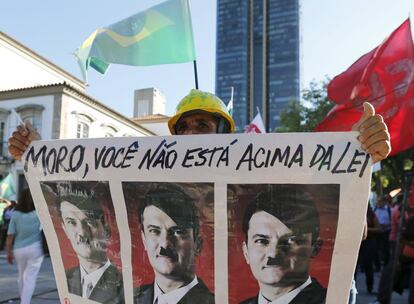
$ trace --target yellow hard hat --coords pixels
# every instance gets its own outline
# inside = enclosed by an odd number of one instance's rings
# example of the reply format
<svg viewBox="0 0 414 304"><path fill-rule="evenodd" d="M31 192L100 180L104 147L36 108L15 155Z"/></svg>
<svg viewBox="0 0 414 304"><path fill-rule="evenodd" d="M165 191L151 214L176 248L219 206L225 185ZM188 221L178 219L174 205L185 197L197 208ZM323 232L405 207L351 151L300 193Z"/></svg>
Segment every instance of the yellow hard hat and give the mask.
<svg viewBox="0 0 414 304"><path fill-rule="evenodd" d="M235 128L235 124L226 107L222 100L213 94L206 92L200 90L192 89L189 94L182 99L177 106L175 115L169 119L168 124L169 129L172 134L176 134L175 127L176 124L183 115L190 112L197 112L197 111L210 113L215 116L217 116L225 121L229 124L230 133L233 133Z"/></svg>

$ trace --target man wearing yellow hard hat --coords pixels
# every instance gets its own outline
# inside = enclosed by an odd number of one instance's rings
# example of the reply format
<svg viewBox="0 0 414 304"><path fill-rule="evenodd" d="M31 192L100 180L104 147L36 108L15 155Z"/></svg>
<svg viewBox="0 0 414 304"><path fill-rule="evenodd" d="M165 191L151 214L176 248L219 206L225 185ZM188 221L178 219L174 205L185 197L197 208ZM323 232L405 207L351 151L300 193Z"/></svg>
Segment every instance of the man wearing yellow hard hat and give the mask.
<svg viewBox="0 0 414 304"><path fill-rule="evenodd" d="M213 134L233 133L235 129L235 124L226 107L222 100L213 94L199 90L192 89L189 94L182 99L177 106L175 115L170 118L167 124L172 135ZM371 155L373 163L386 158L391 151L390 140L390 136L381 115L374 115L374 108L368 103L364 103L364 113L359 121L354 125L352 129L361 133L358 137L365 151ZM41 139L39 135L31 125L19 125L16 130L8 140L9 152L14 159L19 160L24 152L33 140Z"/></svg>
<svg viewBox="0 0 414 304"><path fill-rule="evenodd" d="M176 135L196 134L227 133L233 133L235 128L235 124L232 118L229 114L225 105L218 97L210 93L192 89L189 94L182 99L177 106L175 115L168 120L168 126L171 134ZM193 124L196 123L195 128L190 128L190 124Z"/></svg>

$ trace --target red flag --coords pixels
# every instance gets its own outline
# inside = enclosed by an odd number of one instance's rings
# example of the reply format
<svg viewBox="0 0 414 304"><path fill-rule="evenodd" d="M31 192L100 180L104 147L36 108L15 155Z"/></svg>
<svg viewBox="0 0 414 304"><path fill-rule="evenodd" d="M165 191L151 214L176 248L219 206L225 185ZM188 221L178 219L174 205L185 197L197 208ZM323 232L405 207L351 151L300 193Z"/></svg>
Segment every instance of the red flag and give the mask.
<svg viewBox="0 0 414 304"><path fill-rule="evenodd" d="M328 86L328 97L337 104L328 114L326 118L317 126L316 131L346 131L351 129L352 125L358 121L363 112L363 102L368 101L372 103L377 113L383 116L391 136L392 156L411 147L414 143L414 51L409 18L399 27L379 46L359 59L347 70L333 79Z"/></svg>

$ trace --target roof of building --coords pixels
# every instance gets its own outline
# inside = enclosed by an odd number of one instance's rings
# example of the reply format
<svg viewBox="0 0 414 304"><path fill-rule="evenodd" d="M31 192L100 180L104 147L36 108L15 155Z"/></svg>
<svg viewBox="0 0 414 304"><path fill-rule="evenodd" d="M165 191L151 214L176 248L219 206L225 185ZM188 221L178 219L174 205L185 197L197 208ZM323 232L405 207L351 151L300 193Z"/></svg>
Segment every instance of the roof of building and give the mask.
<svg viewBox="0 0 414 304"><path fill-rule="evenodd" d="M18 49L32 58L47 66L58 73L74 82L77 85L84 89L86 88L85 82L74 76L57 65L52 62L21 43L4 33L5 32L0 31L0 39L5 41L14 47Z"/></svg>
<svg viewBox="0 0 414 304"><path fill-rule="evenodd" d="M26 97L41 96L60 92L68 94L73 96L91 106L98 109L101 109L111 114L114 118L127 124L132 127L137 129L141 132L148 135L157 135L146 128L142 126L136 121L127 117L113 109L107 106L101 102L94 98L88 95L84 92L64 82L61 83L57 83L45 85L41 85L0 91L0 100L15 99Z"/></svg>
<svg viewBox="0 0 414 304"><path fill-rule="evenodd" d="M150 115L135 117L133 117L132 120L138 123L142 123L143 124L147 123L160 122L167 122L170 118L171 117L161 114L152 114L154 115Z"/></svg>

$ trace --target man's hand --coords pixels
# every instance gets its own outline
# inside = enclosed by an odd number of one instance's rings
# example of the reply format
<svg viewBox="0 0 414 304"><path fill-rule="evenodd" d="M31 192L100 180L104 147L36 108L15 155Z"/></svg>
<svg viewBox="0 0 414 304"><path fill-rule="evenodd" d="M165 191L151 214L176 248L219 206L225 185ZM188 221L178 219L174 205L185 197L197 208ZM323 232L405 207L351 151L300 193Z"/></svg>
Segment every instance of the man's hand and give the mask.
<svg viewBox="0 0 414 304"><path fill-rule="evenodd" d="M21 160L22 156L30 144L34 140L40 140L40 135L33 127L30 123L26 123L25 125L21 125L17 126L17 128L12 134L8 141L8 147L10 155L16 160Z"/></svg>
<svg viewBox="0 0 414 304"><path fill-rule="evenodd" d="M366 152L370 154L372 159L372 163L375 163L386 158L391 150L390 135L381 115L375 114L375 110L373 106L368 102L364 102L364 112L362 116L358 122L352 126L352 131L359 131L358 139L361 143L362 147Z"/></svg>

